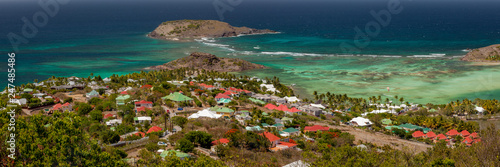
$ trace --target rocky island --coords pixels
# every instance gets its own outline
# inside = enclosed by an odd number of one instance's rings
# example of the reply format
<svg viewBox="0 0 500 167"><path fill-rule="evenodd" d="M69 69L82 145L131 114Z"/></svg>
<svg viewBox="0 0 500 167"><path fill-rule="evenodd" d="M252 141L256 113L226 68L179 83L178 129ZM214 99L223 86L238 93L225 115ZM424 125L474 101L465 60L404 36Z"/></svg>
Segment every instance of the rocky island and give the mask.
<svg viewBox="0 0 500 167"><path fill-rule="evenodd" d="M172 40L189 39L209 37L211 38L222 37L232 37L240 35L263 34L272 33L276 33L278 32L266 29L256 29L245 27L233 27L227 23L215 20L178 20L174 21L170 21L164 22L155 29L155 30L148 34L148 36L153 38L160 39Z"/></svg>
<svg viewBox="0 0 500 167"><path fill-rule="evenodd" d="M493 45L477 49L475 49L471 51L465 56L461 58L462 61L477 62L500 62L500 44L496 44L498 45Z"/></svg>
<svg viewBox="0 0 500 167"><path fill-rule="evenodd" d="M220 58L208 53L194 52L190 56L182 58L166 63L162 65L145 68L151 70L164 70L162 69L172 70L182 68L184 67L198 69L202 69L221 72L238 72L247 70L258 69L263 69L268 68L262 65L251 63L247 61L235 58Z"/></svg>

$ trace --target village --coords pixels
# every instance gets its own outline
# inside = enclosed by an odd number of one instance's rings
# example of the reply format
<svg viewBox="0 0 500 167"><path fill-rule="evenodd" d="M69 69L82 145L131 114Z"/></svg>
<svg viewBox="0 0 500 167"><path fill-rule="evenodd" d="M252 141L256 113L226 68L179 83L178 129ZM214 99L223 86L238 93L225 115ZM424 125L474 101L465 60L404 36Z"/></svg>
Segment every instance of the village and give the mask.
<svg viewBox="0 0 500 167"><path fill-rule="evenodd" d="M319 145L324 144L329 147L349 146L356 149L383 152L392 149L400 150L411 149L417 153L425 151L437 143L443 143L450 148L465 146L469 147L481 141L478 127L472 122L466 122L455 117L446 117L439 113L446 107L414 104L401 100L400 105L388 100L381 104L381 98L374 97L367 100L346 97L345 95L323 94L315 94L315 99L302 99L295 95L292 88L279 83L278 79L237 76L230 74L185 69L144 73L140 75L113 76L103 79L99 76L84 78L73 77L65 78L54 77L41 82L24 85L13 102L21 106L24 115L33 115L40 114L49 116L59 113L71 112L88 117L92 122L89 131L95 138L106 145L123 150L127 156L122 158L130 165L143 164L152 157L160 157L165 160L172 156L182 159L206 156L216 160L224 160L227 164L244 162L229 155L243 148L249 151L277 155L267 163L285 165L308 164L299 156L304 149L310 150L311 144ZM481 114L486 110L479 106L475 106L473 114ZM257 162L256 154L241 153L241 155L252 155ZM47 129L52 124L46 124Z"/></svg>

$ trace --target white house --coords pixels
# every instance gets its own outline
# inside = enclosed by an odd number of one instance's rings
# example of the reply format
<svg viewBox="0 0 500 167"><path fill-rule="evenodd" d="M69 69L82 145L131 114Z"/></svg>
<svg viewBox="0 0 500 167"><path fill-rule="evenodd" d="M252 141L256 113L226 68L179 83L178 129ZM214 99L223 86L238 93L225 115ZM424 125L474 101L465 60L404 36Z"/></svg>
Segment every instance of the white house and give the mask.
<svg viewBox="0 0 500 167"><path fill-rule="evenodd" d="M111 79L107 77L102 80L106 83L107 83L111 81Z"/></svg>
<svg viewBox="0 0 500 167"><path fill-rule="evenodd" d="M350 123L357 126L371 126L373 123L368 119L361 117L358 117L354 118L350 121L348 122Z"/></svg>
<svg viewBox="0 0 500 167"><path fill-rule="evenodd" d="M113 119L106 122L107 127L108 126L114 126L122 124L122 120L120 119Z"/></svg>
<svg viewBox="0 0 500 167"><path fill-rule="evenodd" d="M151 117L144 116L142 117L135 117L134 120L135 124L140 124L145 123L147 122L151 124L152 122L152 121Z"/></svg>

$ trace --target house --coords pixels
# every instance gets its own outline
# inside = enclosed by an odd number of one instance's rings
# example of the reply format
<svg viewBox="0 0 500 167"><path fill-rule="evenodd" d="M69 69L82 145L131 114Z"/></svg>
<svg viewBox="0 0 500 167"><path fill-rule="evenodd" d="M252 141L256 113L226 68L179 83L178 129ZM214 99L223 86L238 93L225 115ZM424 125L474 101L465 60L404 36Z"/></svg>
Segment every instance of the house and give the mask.
<svg viewBox="0 0 500 167"><path fill-rule="evenodd" d="M132 83L133 82L134 83L139 81L132 79L127 79L127 82Z"/></svg>
<svg viewBox="0 0 500 167"><path fill-rule="evenodd" d="M106 83L111 82L111 79L107 77L102 80Z"/></svg>
<svg viewBox="0 0 500 167"><path fill-rule="evenodd" d="M142 100L134 103L136 108L137 111L137 108L141 107L152 108L153 106L153 102Z"/></svg>
<svg viewBox="0 0 500 167"><path fill-rule="evenodd" d="M287 103L291 103L300 102L301 100L294 96L290 97L284 97Z"/></svg>
<svg viewBox="0 0 500 167"><path fill-rule="evenodd" d="M354 118L350 121L348 122L356 126L371 126L373 123L368 119L361 117L358 117Z"/></svg>
<svg viewBox="0 0 500 167"><path fill-rule="evenodd" d="M51 114L55 111L62 111L60 112L68 111L68 112L73 110L72 107L73 106L69 103L67 102L63 104L61 104L59 103L55 105L49 110L49 114Z"/></svg>
<svg viewBox="0 0 500 167"><path fill-rule="evenodd" d="M146 122L150 124L152 123L152 121L151 117L144 116L142 117L136 117L134 118L134 122L135 124L139 124L146 123Z"/></svg>
<svg viewBox="0 0 500 167"><path fill-rule="evenodd" d="M122 119L113 119L106 122L107 127L108 126L114 126L122 124Z"/></svg>
<svg viewBox="0 0 500 167"><path fill-rule="evenodd" d="M154 86L147 84L140 87L142 89L150 89Z"/></svg>
<svg viewBox="0 0 500 167"><path fill-rule="evenodd" d="M442 134L438 134L434 139L434 142L436 142L440 140L444 140L448 138L446 136Z"/></svg>
<svg viewBox="0 0 500 167"><path fill-rule="evenodd" d="M300 134L300 131L294 128L290 128L292 127L288 128L282 131L280 131L280 135L284 137L287 137L296 136Z"/></svg>
<svg viewBox="0 0 500 167"><path fill-rule="evenodd" d="M314 115L318 117L322 114L323 110L320 108L316 106L313 106L313 104L309 104L311 105L307 105L299 106L298 109L308 113L312 115Z"/></svg>
<svg viewBox="0 0 500 167"><path fill-rule="evenodd" d="M273 100L277 102L275 103L279 103L283 104L287 102L285 98L277 98Z"/></svg>
<svg viewBox="0 0 500 167"><path fill-rule="evenodd" d="M220 114L225 118L229 118L233 116L234 112L235 111L231 109L226 107L211 107L210 110L216 112L216 114Z"/></svg>
<svg viewBox="0 0 500 167"><path fill-rule="evenodd" d="M41 99L42 97L43 99L43 96L47 95L44 93L36 93L34 94L33 95L33 96Z"/></svg>
<svg viewBox="0 0 500 167"><path fill-rule="evenodd" d="M92 91L86 94L87 101L88 100L89 100L95 97L99 98L97 97L99 97L99 93L97 91L93 90Z"/></svg>
<svg viewBox="0 0 500 167"><path fill-rule="evenodd" d="M216 101L220 101L222 99L231 99L231 97L227 95L220 93L216 95L215 98Z"/></svg>
<svg viewBox="0 0 500 167"><path fill-rule="evenodd" d="M217 114L209 109L207 108L208 109L204 109L195 113L188 117L188 119L206 118L208 118L217 119L221 117L223 115Z"/></svg>
<svg viewBox="0 0 500 167"><path fill-rule="evenodd" d="M286 114L289 115L297 114L301 115L301 110L298 109L294 107L292 107L292 108L285 111Z"/></svg>
<svg viewBox="0 0 500 167"><path fill-rule="evenodd" d="M161 132L162 130L162 128L157 126L154 126L150 128L146 133L147 134L155 132Z"/></svg>
<svg viewBox="0 0 500 167"><path fill-rule="evenodd" d="M173 93L172 93L164 97L161 98L164 100L170 100L175 102L179 102L192 101L193 99L187 96L186 96L179 92L175 92Z"/></svg>
<svg viewBox="0 0 500 167"><path fill-rule="evenodd" d="M143 107L145 106L136 108L136 113L140 112L144 112L148 110L151 110L153 108Z"/></svg>
<svg viewBox="0 0 500 167"><path fill-rule="evenodd" d="M23 89L23 92L22 90L20 94L23 94L28 93L29 94L33 93L33 89L28 88L24 88L26 89Z"/></svg>
<svg viewBox="0 0 500 167"><path fill-rule="evenodd" d="M216 152L216 149L215 149L217 145L222 145L220 144L225 145L227 145L229 142L229 140L225 138L223 138L213 141L212 142L211 150L212 152Z"/></svg>
<svg viewBox="0 0 500 167"><path fill-rule="evenodd" d="M426 135L421 131L415 131L412 135L413 138L422 138Z"/></svg>
<svg viewBox="0 0 500 167"><path fill-rule="evenodd" d="M277 123L271 126L274 127L278 129L279 130L283 129L284 127L284 125L280 123Z"/></svg>
<svg viewBox="0 0 500 167"><path fill-rule="evenodd" d="M465 138L469 137L470 135L470 133L466 130L462 130L464 131L460 132L460 135Z"/></svg>
<svg viewBox="0 0 500 167"><path fill-rule="evenodd" d="M67 102L63 104L62 103L61 110L64 111L73 111L73 105L71 103Z"/></svg>
<svg viewBox="0 0 500 167"><path fill-rule="evenodd" d="M433 132L431 131L427 133L425 137L432 140L432 139L436 138L437 135Z"/></svg>
<svg viewBox="0 0 500 167"><path fill-rule="evenodd" d="M313 126L305 126L304 129L304 133L309 132L323 131L327 131L331 128L325 126L315 125Z"/></svg>
<svg viewBox="0 0 500 167"><path fill-rule="evenodd" d="M270 141L271 145L270 147L272 148L277 146L278 145L281 138L280 138L269 132L264 132L259 135L266 137L264 138L266 138Z"/></svg>
<svg viewBox="0 0 500 167"><path fill-rule="evenodd" d="M471 145L473 142L474 141L470 138L466 138L461 142L463 143L467 145L467 146L471 146Z"/></svg>
<svg viewBox="0 0 500 167"><path fill-rule="evenodd" d="M289 164L282 166L285 167L310 167L311 165L301 160L300 160L293 162Z"/></svg>
<svg viewBox="0 0 500 167"><path fill-rule="evenodd" d="M449 137L452 138L460 134L457 130L453 129L449 131L445 134Z"/></svg>
<svg viewBox="0 0 500 167"><path fill-rule="evenodd" d="M125 105L125 104L130 97L130 95L121 95L117 97L116 100L116 104L119 105Z"/></svg>
<svg viewBox="0 0 500 167"><path fill-rule="evenodd" d="M106 113L103 117L103 119L113 118L115 116L113 114L109 113L107 115Z"/></svg>
<svg viewBox="0 0 500 167"><path fill-rule="evenodd" d="M392 124L392 120L388 119L382 119L381 122L383 125L391 125Z"/></svg>
<svg viewBox="0 0 500 167"><path fill-rule="evenodd" d="M260 126L256 126L250 127L251 126L247 126L244 128L248 131L263 131L263 130Z"/></svg>
<svg viewBox="0 0 500 167"><path fill-rule="evenodd" d="M286 122L291 123L292 123L293 119L293 118L284 117L280 120L284 123L288 123Z"/></svg>

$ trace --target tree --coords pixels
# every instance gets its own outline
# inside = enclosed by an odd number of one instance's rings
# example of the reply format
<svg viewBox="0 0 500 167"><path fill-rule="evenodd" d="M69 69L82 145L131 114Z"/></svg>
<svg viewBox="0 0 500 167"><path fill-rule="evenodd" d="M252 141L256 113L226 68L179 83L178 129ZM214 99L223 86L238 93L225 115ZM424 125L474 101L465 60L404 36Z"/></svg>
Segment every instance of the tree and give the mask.
<svg viewBox="0 0 500 167"><path fill-rule="evenodd" d="M210 148L212 140L212 135L202 131L191 131L186 134L185 134L184 138L194 143L196 143L200 145L201 147L206 148Z"/></svg>
<svg viewBox="0 0 500 167"><path fill-rule="evenodd" d="M96 121L100 121L98 122L102 121L103 117L102 111L98 110L94 110L89 113L90 117L91 120Z"/></svg>
<svg viewBox="0 0 500 167"><path fill-rule="evenodd" d="M74 106L73 108L77 113L81 115L85 115L89 113L92 109L92 108L89 104L83 103L79 103L79 104Z"/></svg>
<svg viewBox="0 0 500 167"><path fill-rule="evenodd" d="M194 146L192 142L184 138L183 138L179 140L177 146L176 144L176 149L179 149L180 151L187 152L192 152L192 151L194 148Z"/></svg>
<svg viewBox="0 0 500 167"><path fill-rule="evenodd" d="M182 128L184 128L184 125L188 122L187 118L182 117L178 116L174 116L172 119L173 123L181 127Z"/></svg>

